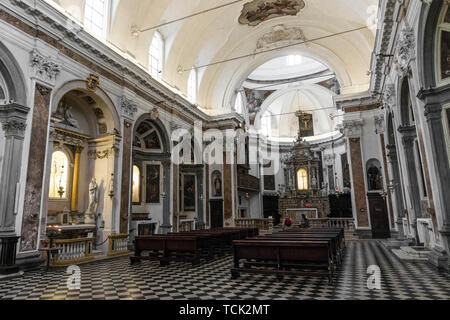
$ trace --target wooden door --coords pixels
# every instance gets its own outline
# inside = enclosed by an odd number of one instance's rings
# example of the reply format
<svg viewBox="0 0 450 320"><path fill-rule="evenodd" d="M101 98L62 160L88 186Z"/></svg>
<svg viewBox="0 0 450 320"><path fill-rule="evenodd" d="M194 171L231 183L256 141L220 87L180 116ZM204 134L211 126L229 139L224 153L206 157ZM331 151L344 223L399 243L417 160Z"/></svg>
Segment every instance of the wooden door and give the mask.
<svg viewBox="0 0 450 320"><path fill-rule="evenodd" d="M390 231L388 213L387 209L386 200L382 198L381 194L375 193L368 194L371 224L372 228L372 237L375 239L384 239L390 237Z"/></svg>
<svg viewBox="0 0 450 320"><path fill-rule="evenodd" d="M210 210L211 224L211 228L219 228L223 227L224 223L223 208L223 200L211 200L210 203Z"/></svg>

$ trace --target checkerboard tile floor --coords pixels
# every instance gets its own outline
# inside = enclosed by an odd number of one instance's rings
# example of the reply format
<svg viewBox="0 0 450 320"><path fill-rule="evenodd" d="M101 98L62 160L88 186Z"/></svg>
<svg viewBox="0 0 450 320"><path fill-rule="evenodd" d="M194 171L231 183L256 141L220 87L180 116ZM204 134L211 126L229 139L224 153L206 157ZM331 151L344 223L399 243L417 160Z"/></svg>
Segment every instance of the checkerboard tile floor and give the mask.
<svg viewBox="0 0 450 320"><path fill-rule="evenodd" d="M173 263L168 267L159 267L159 263L145 261L131 266L127 257L81 265L81 290L68 290L66 269L55 269L47 273L42 270L25 273L23 277L0 281L0 299L15 300L109 300L128 299L139 300L143 299L158 300L186 299L201 300L245 300L249 299L262 300L297 300L301 299L328 300L403 300L407 299L426 300L450 300L450 274L437 272L432 266L425 263L410 263L401 261L381 244L373 240L348 242L343 267L336 276L334 286L329 286L327 278L287 277L280 281L276 277L272 276L242 274L239 279L231 280L230 271L232 264L232 256L226 256L195 268L186 263ZM381 270L381 290L368 290L367 285L367 268L371 265L378 265Z"/></svg>

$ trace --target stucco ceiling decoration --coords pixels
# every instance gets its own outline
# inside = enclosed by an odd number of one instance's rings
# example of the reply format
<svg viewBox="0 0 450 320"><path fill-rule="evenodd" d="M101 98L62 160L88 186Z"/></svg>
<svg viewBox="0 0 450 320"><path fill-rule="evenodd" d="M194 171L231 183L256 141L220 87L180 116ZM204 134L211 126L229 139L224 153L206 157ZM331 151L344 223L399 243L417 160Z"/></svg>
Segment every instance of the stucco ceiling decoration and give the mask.
<svg viewBox="0 0 450 320"><path fill-rule="evenodd" d="M273 27L271 31L265 34L258 39L256 50L275 48L281 46L289 45L295 43L300 43L304 42L307 46L307 40L302 29L299 27L288 27L282 24Z"/></svg>
<svg viewBox="0 0 450 320"><path fill-rule="evenodd" d="M263 22L274 18L286 16L296 16L305 6L305 2L302 0L254 0L245 4L240 17L239 18L239 23L245 25L256 26Z"/></svg>

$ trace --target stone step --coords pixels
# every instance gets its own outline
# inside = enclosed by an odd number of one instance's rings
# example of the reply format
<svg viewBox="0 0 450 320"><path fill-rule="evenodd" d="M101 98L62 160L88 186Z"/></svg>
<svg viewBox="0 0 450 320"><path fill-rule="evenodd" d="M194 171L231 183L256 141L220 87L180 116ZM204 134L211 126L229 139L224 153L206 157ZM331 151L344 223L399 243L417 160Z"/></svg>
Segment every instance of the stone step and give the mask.
<svg viewBox="0 0 450 320"><path fill-rule="evenodd" d="M428 259L428 256L430 252L431 251L423 247L417 247L405 246L400 248L401 251L410 256L418 258L423 258Z"/></svg>
<svg viewBox="0 0 450 320"><path fill-rule="evenodd" d="M406 247L410 245L412 240L408 239L401 240L397 239L389 238L390 239L385 239L379 240L379 242L389 249L399 249L402 247Z"/></svg>
<svg viewBox="0 0 450 320"><path fill-rule="evenodd" d="M424 257L419 257L407 254L406 252L401 249L392 249L392 251L396 256L402 260L408 261L411 262L424 262L428 261L428 258Z"/></svg>
<svg viewBox="0 0 450 320"><path fill-rule="evenodd" d="M105 254L103 251L99 250L94 250L93 249L92 254L94 257L100 256L104 256Z"/></svg>

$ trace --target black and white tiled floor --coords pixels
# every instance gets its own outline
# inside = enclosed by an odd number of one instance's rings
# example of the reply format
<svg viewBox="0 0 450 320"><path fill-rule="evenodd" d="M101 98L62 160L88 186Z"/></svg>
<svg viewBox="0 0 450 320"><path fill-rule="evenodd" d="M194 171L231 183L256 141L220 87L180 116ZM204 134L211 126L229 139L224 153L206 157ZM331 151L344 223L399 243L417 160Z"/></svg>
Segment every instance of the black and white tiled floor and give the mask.
<svg viewBox="0 0 450 320"><path fill-rule="evenodd" d="M68 290L66 269L56 269L49 272L37 271L25 273L23 277L0 281L0 299L17 300L78 300L152 299L159 300L185 299L202 300L245 300L249 299L264 300L294 300L303 299L326 300L378 300L412 299L419 300L450 300L450 274L438 272L426 263L409 263L401 261L377 241L357 241L348 243L343 267L336 277L334 286L329 286L327 278L286 277L279 282L274 276L253 275L243 274L236 280L231 280L230 273L232 258L228 256L194 268L189 264L173 263L168 267L159 267L159 263L144 261L140 264L130 265L128 256L113 260L96 262L89 264L81 265L81 290ZM371 265L378 265L381 270L381 290L368 290L367 285L367 268Z"/></svg>

